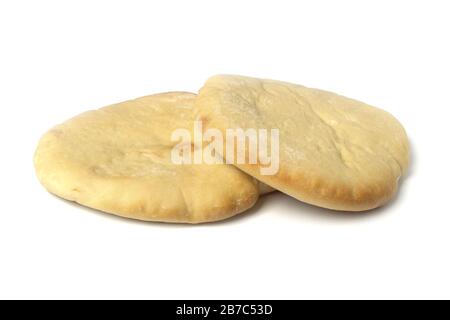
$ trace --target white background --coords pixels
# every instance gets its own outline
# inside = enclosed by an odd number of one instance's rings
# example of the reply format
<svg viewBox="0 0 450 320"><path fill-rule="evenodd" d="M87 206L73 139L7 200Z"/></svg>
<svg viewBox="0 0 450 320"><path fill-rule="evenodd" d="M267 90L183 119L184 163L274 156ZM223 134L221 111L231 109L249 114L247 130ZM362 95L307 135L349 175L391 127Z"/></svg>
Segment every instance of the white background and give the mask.
<svg viewBox="0 0 450 320"><path fill-rule="evenodd" d="M1 111L0 298L236 298L450 298L450 265L449 154L450 9L447 1L167 1L1 1L0 6L0 105ZM251 212L226 222L197 226L140 223L94 212L58 199L48 194L35 178L32 157L39 138L50 127L83 111L155 92L181 90L196 92L207 78L215 73L231 73L284 80L334 91L386 109L404 124L412 144L412 167L396 199L386 207L363 214L337 213L308 206L281 194L266 195Z"/></svg>

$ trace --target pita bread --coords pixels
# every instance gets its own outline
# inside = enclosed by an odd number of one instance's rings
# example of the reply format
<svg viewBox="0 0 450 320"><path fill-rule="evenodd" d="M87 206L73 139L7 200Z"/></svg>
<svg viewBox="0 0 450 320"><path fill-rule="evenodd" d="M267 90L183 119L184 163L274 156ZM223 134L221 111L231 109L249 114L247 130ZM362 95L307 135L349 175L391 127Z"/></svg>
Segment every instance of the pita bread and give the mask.
<svg viewBox="0 0 450 320"><path fill-rule="evenodd" d="M239 76L219 75L209 79L201 90L196 102L196 111L205 128L217 128L224 133L227 128L279 129L280 167L275 175L262 175L260 171L261 164L235 164L240 169L274 188L305 202L330 209L354 211L368 210L382 205L392 198L396 192L399 178L406 172L408 165L408 140L402 125L389 113L361 102L329 92L278 81L257 79Z"/></svg>
<svg viewBox="0 0 450 320"><path fill-rule="evenodd" d="M40 181L49 191L61 197L95 209L130 218L149 221L199 223L221 220L235 215L252 207L259 197L259 187L264 192L270 191L254 179L231 165L220 164L216 165L197 164L187 165L175 165L170 158L172 148L177 142L171 141L171 134L175 129L184 128L192 131L194 116L193 107L196 94L175 92L149 96L117 104L93 111L89 111L55 127L43 136L36 151L34 161L37 174Z"/></svg>

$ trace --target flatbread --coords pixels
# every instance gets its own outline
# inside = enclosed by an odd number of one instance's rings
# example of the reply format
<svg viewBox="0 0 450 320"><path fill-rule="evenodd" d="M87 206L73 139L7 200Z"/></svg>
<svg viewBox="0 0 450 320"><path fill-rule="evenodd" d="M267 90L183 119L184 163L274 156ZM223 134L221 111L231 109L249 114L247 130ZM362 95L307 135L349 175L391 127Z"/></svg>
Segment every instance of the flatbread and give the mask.
<svg viewBox="0 0 450 320"><path fill-rule="evenodd" d="M208 165L204 164L178 165L171 161L171 150L177 142L171 140L171 134L175 129L184 128L192 131L194 117L193 108L196 95L191 93L173 92L148 96L87 112L55 127L43 136L36 151L34 161L37 174L40 181L49 191L61 197L89 207L121 216L140 220L169 222L198 223L221 220L235 215L251 208L258 199L260 187L262 192L270 191L254 179L231 165L221 164Z"/></svg>
<svg viewBox="0 0 450 320"><path fill-rule="evenodd" d="M358 101L325 91L283 82L228 75L219 75L209 79L201 90L196 101L196 111L205 128L218 128L224 135L227 128L279 129L279 171L273 175L264 175L260 172L264 164L234 163L240 169L274 188L305 202L330 209L352 211L368 210L382 205L392 198L396 192L399 178L406 172L408 165L408 140L402 125L392 116L386 112Z"/></svg>

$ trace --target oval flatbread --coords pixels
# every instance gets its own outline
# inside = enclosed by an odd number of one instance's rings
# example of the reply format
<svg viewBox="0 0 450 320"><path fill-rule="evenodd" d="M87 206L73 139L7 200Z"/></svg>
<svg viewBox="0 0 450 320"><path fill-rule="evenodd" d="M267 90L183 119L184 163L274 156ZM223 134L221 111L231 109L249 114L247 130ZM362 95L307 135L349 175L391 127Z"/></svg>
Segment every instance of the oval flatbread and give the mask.
<svg viewBox="0 0 450 320"><path fill-rule="evenodd" d="M171 160L171 151L177 142L171 140L171 135L174 130L182 128L192 130L194 118L193 107L196 94L174 92L148 96L87 112L55 127L43 136L36 151L34 161L37 174L40 181L51 193L86 206L125 217L150 221L197 223L221 220L235 215L252 207L259 197L259 182L231 165L219 164L210 165L202 164L174 164Z"/></svg>
<svg viewBox="0 0 450 320"><path fill-rule="evenodd" d="M229 128L279 130L279 169L274 175L262 175L260 169L265 165L246 163L233 163L242 170L274 188L305 202L327 208L339 210L358 211L371 209L384 204L396 193L399 178L404 174L408 166L408 140L402 125L389 113L361 102L328 92L279 81L257 79L239 76L222 75L210 78L201 90L196 101L196 111L205 128L216 128L224 133Z"/></svg>

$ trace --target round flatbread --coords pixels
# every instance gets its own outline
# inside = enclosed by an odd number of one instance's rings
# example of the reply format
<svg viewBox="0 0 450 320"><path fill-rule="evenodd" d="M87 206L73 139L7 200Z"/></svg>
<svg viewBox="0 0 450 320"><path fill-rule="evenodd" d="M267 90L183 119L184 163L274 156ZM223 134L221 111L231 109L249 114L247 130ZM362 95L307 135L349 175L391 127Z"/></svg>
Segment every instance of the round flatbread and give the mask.
<svg viewBox="0 0 450 320"><path fill-rule="evenodd" d="M226 129L279 129L279 170L273 175L262 175L261 168L265 166L260 163L233 163L240 169L267 184L302 201L330 209L354 211L367 210L385 204L396 192L399 178L404 174L408 166L408 140L402 125L389 113L361 102L328 92L283 82L228 75L221 75L210 78L201 90L196 102L196 111L205 128L216 128L225 134Z"/></svg>
<svg viewBox="0 0 450 320"><path fill-rule="evenodd" d="M231 165L221 164L174 164L171 158L171 150L178 142L170 140L172 132L177 129L192 130L194 118L193 107L196 95L191 93L173 92L148 96L87 112L55 127L43 136L36 151L34 161L37 174L40 181L49 191L61 197L95 209L130 218L149 221L197 223L221 220L235 215L252 207L258 198L260 185L256 180ZM263 187L264 192L269 191Z"/></svg>

